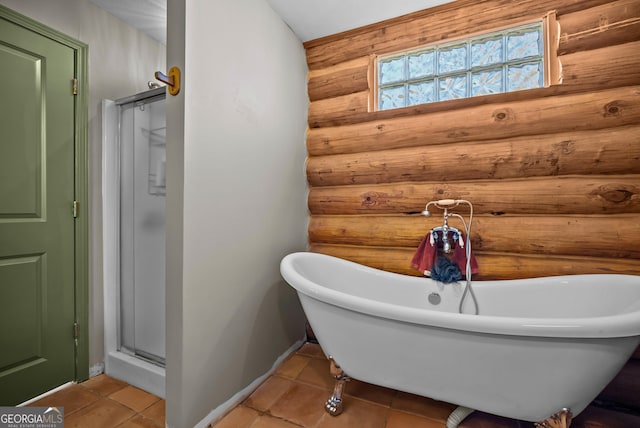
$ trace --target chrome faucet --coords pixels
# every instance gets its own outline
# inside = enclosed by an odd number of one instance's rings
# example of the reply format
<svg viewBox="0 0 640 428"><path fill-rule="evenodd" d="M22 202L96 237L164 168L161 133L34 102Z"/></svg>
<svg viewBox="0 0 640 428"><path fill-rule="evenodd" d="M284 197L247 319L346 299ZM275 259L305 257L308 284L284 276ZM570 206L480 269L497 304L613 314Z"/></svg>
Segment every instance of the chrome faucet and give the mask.
<svg viewBox="0 0 640 428"><path fill-rule="evenodd" d="M445 254L451 253L452 248L451 243L448 238L448 233L450 229L448 222L449 213L448 212L448 207L456 207L459 203L464 201L459 200L443 199L444 200L432 201L428 202L426 206L424 211L422 211L422 215L428 217L432 216L428 209L430 205L434 205L438 208L444 210L443 218L444 218L443 226L441 228L442 234L443 250Z"/></svg>

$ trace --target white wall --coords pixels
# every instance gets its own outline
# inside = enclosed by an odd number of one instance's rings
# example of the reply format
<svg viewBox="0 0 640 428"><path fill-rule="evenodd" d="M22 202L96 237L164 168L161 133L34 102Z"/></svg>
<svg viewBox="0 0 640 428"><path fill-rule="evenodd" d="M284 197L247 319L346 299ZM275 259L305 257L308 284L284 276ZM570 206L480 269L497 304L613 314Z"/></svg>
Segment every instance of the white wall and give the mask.
<svg viewBox="0 0 640 428"><path fill-rule="evenodd" d="M100 102L103 98L116 99L147 90L147 80L154 80L153 72L165 69L165 46L143 34L86 0L0 0L1 4L87 44L89 48L89 113L89 151L90 251L90 327L90 366L101 363L104 356L104 325L103 302L101 184L101 121Z"/></svg>
<svg viewBox="0 0 640 428"><path fill-rule="evenodd" d="M279 262L286 253L306 249L307 235L306 181L304 172L307 99L305 53L301 43L263 0L168 0L167 66L179 65L183 72L184 89L177 97L168 96L167 213L168 234L167 295L167 423L169 427L190 427L202 420L212 410L270 369L275 360L296 341L304 337L304 318L294 291L284 283L279 273Z"/></svg>

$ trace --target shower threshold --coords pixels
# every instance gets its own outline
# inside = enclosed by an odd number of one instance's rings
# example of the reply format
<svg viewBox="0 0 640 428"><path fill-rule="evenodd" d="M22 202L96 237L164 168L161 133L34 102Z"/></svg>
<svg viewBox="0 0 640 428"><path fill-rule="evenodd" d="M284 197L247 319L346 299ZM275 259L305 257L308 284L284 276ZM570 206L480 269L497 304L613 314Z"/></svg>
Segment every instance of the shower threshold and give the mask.
<svg viewBox="0 0 640 428"><path fill-rule="evenodd" d="M105 373L110 376L127 382L132 385L163 398L166 396L165 389L165 368L147 360L119 351L112 351L107 354L107 358L105 364Z"/></svg>

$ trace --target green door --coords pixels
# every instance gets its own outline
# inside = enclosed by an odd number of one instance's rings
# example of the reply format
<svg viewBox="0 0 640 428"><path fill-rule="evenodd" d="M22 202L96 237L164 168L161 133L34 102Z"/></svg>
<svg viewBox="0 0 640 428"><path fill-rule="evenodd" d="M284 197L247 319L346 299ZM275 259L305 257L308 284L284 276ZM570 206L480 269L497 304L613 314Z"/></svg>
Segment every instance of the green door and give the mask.
<svg viewBox="0 0 640 428"><path fill-rule="evenodd" d="M75 149L76 133L75 98L71 83L76 74L76 53L74 49L13 22L0 14L0 191L0 405L15 405L76 378L76 351L74 325L76 320L75 269L75 220L73 210L75 195Z"/></svg>

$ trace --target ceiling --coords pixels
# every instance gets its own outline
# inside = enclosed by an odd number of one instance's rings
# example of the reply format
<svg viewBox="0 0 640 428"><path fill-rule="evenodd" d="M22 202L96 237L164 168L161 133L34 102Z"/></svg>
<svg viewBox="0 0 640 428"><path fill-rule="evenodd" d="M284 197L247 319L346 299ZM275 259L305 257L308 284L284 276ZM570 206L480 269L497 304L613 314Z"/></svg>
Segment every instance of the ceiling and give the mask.
<svg viewBox="0 0 640 428"><path fill-rule="evenodd" d="M266 0L270 5L303 42L345 31L452 1L451 0L296 0ZM90 0L90 1L160 42L166 45L166 0Z"/></svg>
<svg viewBox="0 0 640 428"><path fill-rule="evenodd" d="M453 0L266 0L303 42L353 29L445 3Z"/></svg>

